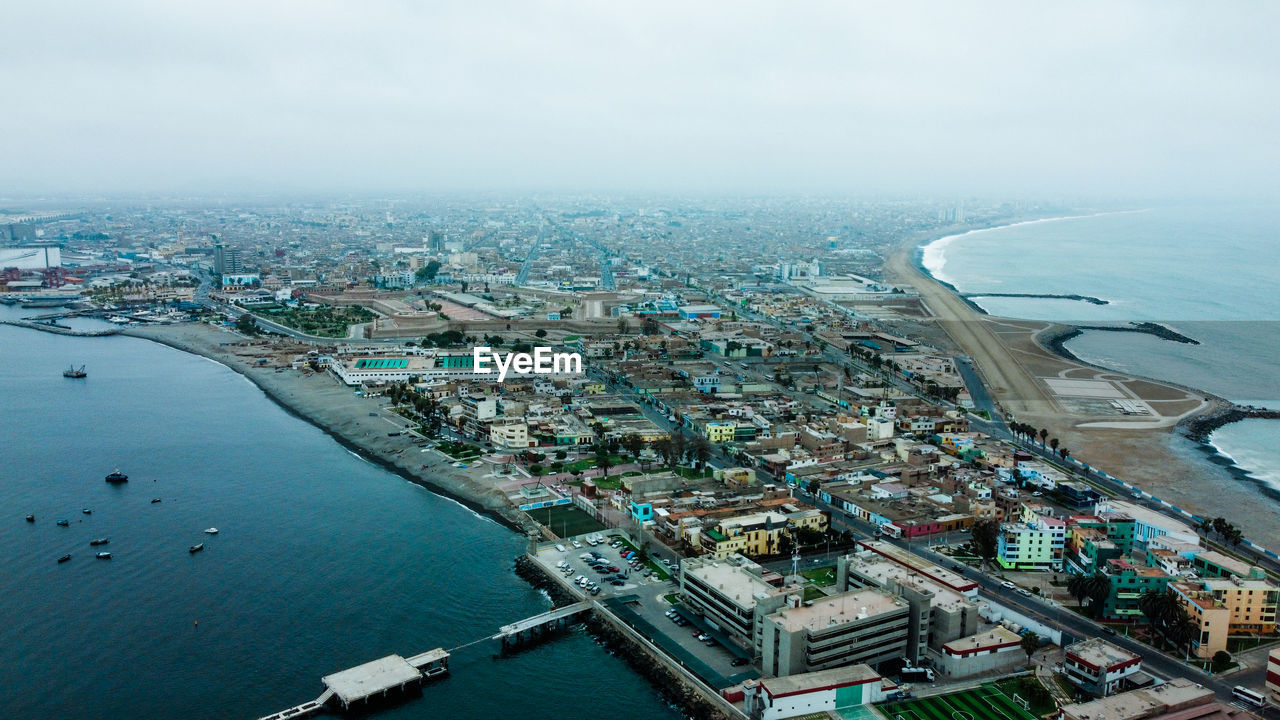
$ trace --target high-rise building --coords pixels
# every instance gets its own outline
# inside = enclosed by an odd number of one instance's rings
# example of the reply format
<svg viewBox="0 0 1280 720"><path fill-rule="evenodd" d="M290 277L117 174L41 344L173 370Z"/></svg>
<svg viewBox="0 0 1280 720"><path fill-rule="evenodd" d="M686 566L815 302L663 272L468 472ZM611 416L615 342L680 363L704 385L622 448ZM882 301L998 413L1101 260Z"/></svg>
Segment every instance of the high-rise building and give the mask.
<svg viewBox="0 0 1280 720"><path fill-rule="evenodd" d="M227 247L225 244L219 243L215 245L214 256L214 272L221 274L238 274L243 272L244 268L241 260L239 248L231 247Z"/></svg>

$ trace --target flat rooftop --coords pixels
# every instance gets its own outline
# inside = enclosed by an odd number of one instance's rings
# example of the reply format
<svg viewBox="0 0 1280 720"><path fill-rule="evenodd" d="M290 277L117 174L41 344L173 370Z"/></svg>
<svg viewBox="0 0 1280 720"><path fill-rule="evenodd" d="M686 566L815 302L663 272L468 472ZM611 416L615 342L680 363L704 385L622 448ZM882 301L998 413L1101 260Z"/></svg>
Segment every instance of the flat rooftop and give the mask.
<svg viewBox="0 0 1280 720"><path fill-rule="evenodd" d="M1149 688L1135 690L1088 702L1069 705L1061 707L1063 717L1072 720L1133 720L1185 709L1209 703L1213 698L1213 692L1183 678L1175 678L1169 682Z"/></svg>
<svg viewBox="0 0 1280 720"><path fill-rule="evenodd" d="M872 540L868 541L858 541L858 545L882 556L894 562L944 585L965 596L975 596L978 587L977 583L914 554L888 543Z"/></svg>
<svg viewBox="0 0 1280 720"><path fill-rule="evenodd" d="M1096 668L1103 669L1140 659L1140 656L1127 650L1111 644L1100 638L1092 638L1069 646L1065 649L1068 657L1074 657Z"/></svg>
<svg viewBox="0 0 1280 720"><path fill-rule="evenodd" d="M972 602L949 586L913 572L904 566L892 562L880 556L868 553L866 557L852 556L849 565L850 572L855 572L875 581L882 588L892 580L902 585L933 593L932 605L939 607L955 608Z"/></svg>
<svg viewBox="0 0 1280 720"><path fill-rule="evenodd" d="M907 608L909 604L905 600L877 589L860 589L820 599L799 608L784 608L770 616L773 621L790 632L802 630L820 631L838 624L850 623Z"/></svg>
<svg viewBox="0 0 1280 720"><path fill-rule="evenodd" d="M422 675L420 671L399 655L390 655L322 678L322 682L330 689L346 704L361 700L372 695L421 679Z"/></svg>
<svg viewBox="0 0 1280 720"><path fill-rule="evenodd" d="M832 688L883 680L880 674L864 663L857 665L775 678L760 679L760 684L770 696L776 698L810 691L816 689Z"/></svg>
<svg viewBox="0 0 1280 720"><path fill-rule="evenodd" d="M696 578L706 585L716 590L740 607L747 608L755 607L756 596L762 593L772 596L782 591L742 568L724 561L706 563L701 567L687 568L683 571L688 577Z"/></svg>
<svg viewBox="0 0 1280 720"><path fill-rule="evenodd" d="M963 656L996 649L1013 644L1020 644L1022 637L1001 626L997 626L990 630L954 640L943 645L944 650L953 655Z"/></svg>

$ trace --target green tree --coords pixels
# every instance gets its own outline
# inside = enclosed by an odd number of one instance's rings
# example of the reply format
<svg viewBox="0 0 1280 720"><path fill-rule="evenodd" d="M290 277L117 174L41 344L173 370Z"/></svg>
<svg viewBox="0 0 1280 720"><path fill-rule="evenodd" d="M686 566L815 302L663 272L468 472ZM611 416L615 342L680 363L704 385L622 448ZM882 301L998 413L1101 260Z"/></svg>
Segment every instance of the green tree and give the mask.
<svg viewBox="0 0 1280 720"><path fill-rule="evenodd" d="M984 568L994 561L998 552L998 541L1000 530L1000 523L993 519L985 519L974 522L971 532L972 542L975 552L981 560Z"/></svg>
<svg viewBox="0 0 1280 720"><path fill-rule="evenodd" d="M534 333L537 338L541 339L546 337L548 333L545 329L539 328Z"/></svg>
<svg viewBox="0 0 1280 720"><path fill-rule="evenodd" d="M1021 648L1027 656L1029 664L1035 652L1039 649L1040 643L1040 638L1034 631L1028 631L1022 637L1020 643Z"/></svg>
<svg viewBox="0 0 1280 720"><path fill-rule="evenodd" d="M236 321L235 326L238 331L244 334L253 335L258 333L257 323L253 316L249 313L243 313Z"/></svg>
<svg viewBox="0 0 1280 720"><path fill-rule="evenodd" d="M424 266L418 269L415 273L416 280L420 282L434 280L442 266L440 262L435 260L431 260Z"/></svg>

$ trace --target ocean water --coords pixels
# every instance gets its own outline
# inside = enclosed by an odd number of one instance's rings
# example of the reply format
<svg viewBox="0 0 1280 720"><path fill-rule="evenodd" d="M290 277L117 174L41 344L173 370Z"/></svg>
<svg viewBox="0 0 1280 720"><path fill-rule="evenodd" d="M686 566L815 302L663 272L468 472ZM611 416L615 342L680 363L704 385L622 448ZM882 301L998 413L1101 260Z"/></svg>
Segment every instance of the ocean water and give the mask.
<svg viewBox="0 0 1280 720"><path fill-rule="evenodd" d="M449 499L432 494L347 451L324 433L276 406L248 381L217 363L130 337L70 338L0 325L0 509L0 544L6 555L0 593L0 705L11 718L255 718L315 697L321 692L320 676L392 653L407 655L435 647L453 648L492 634L503 624L547 609L550 600L513 574L513 558L523 550L523 538ZM451 677L426 686L421 697L372 715L379 718L598 717L606 711L644 720L679 718L654 688L579 629L513 657L498 660L487 641L454 654ZM110 537L111 560L94 559L91 538ZM60 373L69 363L88 365L87 380L64 379ZM117 467L131 476L127 484L109 486L102 478ZM191 555L188 546L204 541L205 551ZM0 308L0 317L23 313Z"/></svg>
<svg viewBox="0 0 1280 720"><path fill-rule="evenodd" d="M1106 306L1065 299L974 297L974 301L994 315L1091 324L1150 321L1165 324L1202 343L1191 345L1133 333L1087 331L1065 345L1074 355L1096 364L1201 389L1240 403L1280 409L1280 295L1274 291L1278 269L1272 253L1280 240L1280 207L1219 206L1215 207L1163 207L1025 223L944 238L923 249L922 262L930 273L965 293L1023 293L1094 296L1109 301ZM1226 426L1213 435L1213 443L1249 475L1280 489L1280 421L1259 421Z"/></svg>

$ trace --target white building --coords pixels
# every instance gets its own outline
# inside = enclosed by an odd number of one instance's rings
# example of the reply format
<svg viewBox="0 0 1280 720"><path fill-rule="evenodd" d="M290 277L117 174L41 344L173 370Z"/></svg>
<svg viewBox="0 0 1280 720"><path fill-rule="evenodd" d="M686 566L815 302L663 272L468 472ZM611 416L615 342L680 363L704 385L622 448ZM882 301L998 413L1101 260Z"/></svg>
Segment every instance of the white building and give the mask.
<svg viewBox="0 0 1280 720"><path fill-rule="evenodd" d="M1068 678L1083 690L1095 696L1107 696L1122 690L1123 680L1141 670L1141 656L1111 644L1100 638L1092 638L1066 647L1064 669Z"/></svg>
<svg viewBox="0 0 1280 720"><path fill-rule="evenodd" d="M744 708L748 716L756 720L777 720L826 712L837 712L841 709L880 702L897 686L885 679L867 665L860 664L842 668L782 677L748 681L743 684Z"/></svg>

